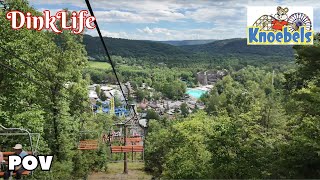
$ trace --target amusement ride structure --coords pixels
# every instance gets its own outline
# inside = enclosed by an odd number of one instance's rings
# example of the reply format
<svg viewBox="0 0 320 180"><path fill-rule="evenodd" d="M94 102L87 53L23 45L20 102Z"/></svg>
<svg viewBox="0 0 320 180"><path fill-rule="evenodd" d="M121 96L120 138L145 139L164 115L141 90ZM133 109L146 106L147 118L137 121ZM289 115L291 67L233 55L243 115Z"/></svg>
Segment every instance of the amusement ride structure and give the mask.
<svg viewBox="0 0 320 180"><path fill-rule="evenodd" d="M291 32L299 30L299 27L304 26L305 26L308 31L312 30L312 24L310 19L306 14L297 12L299 13L294 13L289 16L286 20L282 20L288 23L289 29ZM254 23L253 26L258 27L260 27L261 30L269 31L274 30L273 26L275 21L280 21L275 16L271 15L263 15L257 19Z"/></svg>

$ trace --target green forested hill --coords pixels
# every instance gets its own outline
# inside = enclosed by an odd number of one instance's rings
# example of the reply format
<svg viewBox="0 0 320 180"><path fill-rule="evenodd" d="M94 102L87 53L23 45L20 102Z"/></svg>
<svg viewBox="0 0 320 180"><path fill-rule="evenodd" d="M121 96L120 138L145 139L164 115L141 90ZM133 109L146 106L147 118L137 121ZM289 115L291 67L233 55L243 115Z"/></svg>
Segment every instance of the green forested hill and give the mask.
<svg viewBox="0 0 320 180"><path fill-rule="evenodd" d="M133 40L113 38L104 38L105 42L106 42L111 54L126 57L164 57L172 55L183 56L187 54L183 49L170 45L158 42L149 41L141 40ZM84 43L89 56L96 58L106 55L101 44L99 37L93 37L85 34L84 39Z"/></svg>
<svg viewBox="0 0 320 180"><path fill-rule="evenodd" d="M176 62L178 58L181 60L196 59L204 59L202 58L196 58L202 55L207 55L210 57L214 56L216 57L233 56L235 55L244 58L255 58L260 57L264 59L266 56L271 57L273 56L278 57L293 57L293 51L291 46L247 46L246 39L231 39L215 41L207 44L193 45L175 46L164 43L151 41L139 40L133 40L113 38L105 38L108 47L112 55L116 55L126 57L137 57L164 58L175 59ZM84 43L89 56L96 58L98 58L105 55L99 38L86 35L84 37Z"/></svg>
<svg viewBox="0 0 320 180"><path fill-rule="evenodd" d="M238 54L242 56L250 56L254 55L267 56L283 56L287 57L289 56L293 56L293 51L292 46L283 46L271 45L267 46L255 45L257 46L251 45L247 45L246 39L242 38L238 38L234 39L230 39L215 41L211 43L198 45L188 46L181 46L181 48L189 52L200 53L198 52L213 54Z"/></svg>

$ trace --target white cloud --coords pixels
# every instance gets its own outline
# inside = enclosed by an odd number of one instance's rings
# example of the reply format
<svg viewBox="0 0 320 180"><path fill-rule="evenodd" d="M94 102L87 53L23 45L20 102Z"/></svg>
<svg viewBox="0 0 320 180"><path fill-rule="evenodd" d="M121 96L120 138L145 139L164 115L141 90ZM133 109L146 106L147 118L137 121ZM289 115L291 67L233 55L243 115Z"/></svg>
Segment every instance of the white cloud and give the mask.
<svg viewBox="0 0 320 180"><path fill-rule="evenodd" d="M157 12L162 14L162 15L151 13L144 13L146 14L134 12L129 12L117 10L111 10L109 11L95 11L95 15L98 21L101 22L106 22L110 23L114 22L118 23L119 22L140 23L155 23L162 20L169 21L175 21L179 19L184 18L184 15L178 13L166 12Z"/></svg>
<svg viewBox="0 0 320 180"><path fill-rule="evenodd" d="M169 36L172 34L170 33L174 31L172 30L171 30L164 28L154 28L150 29L148 26L143 29L136 29L139 31L137 32L144 33L151 35L160 34L164 34L168 36Z"/></svg>
<svg viewBox="0 0 320 180"><path fill-rule="evenodd" d="M174 21L185 18L183 14L177 11L178 7L173 2L173 4L169 1L161 1L163 2L155 1L131 1L127 0L121 1L110 1L94 0L96 1L91 1L91 5L98 20L98 21L109 22L119 22L142 23L154 23L162 20L167 21ZM42 5L51 4L63 4L67 7L71 5L81 8L87 9L86 4L77 0L73 0L67 1L59 0L55 1L51 0L46 1L30 0L34 4L44 4ZM98 8L100 10L94 10ZM178 6L181 7L181 5Z"/></svg>
<svg viewBox="0 0 320 180"><path fill-rule="evenodd" d="M320 27L319 22L320 1L308 0L270 0L268 1L262 0L174 0L95 0L90 0L91 4L101 28L104 30L104 34L113 37L117 37L133 39L167 40L180 39L217 39L239 37L245 37L246 19L246 6L265 6L284 5L297 6L301 5L314 7L314 19L315 30L319 31ZM30 0L31 4L44 6L49 4L54 5L58 5L73 8L77 7L81 9L87 9L85 2L77 0L48 0L44 1L36 0ZM163 22L173 22L177 24L173 26L163 26ZM104 27L109 27L117 23L116 27L112 31L104 29ZM208 24L204 26L198 26L197 23ZM94 36L94 31L87 31ZM134 26L139 23L138 29ZM130 25L129 29L126 25ZM124 25L122 29L121 24Z"/></svg>
<svg viewBox="0 0 320 180"><path fill-rule="evenodd" d="M151 28L147 26L148 27L146 27L142 29L136 29L136 31L128 33L125 32L115 33L116 35L115 37L110 31L109 33L109 37L126 38L130 39L149 40L185 40L206 39L219 39L228 38L241 37L245 37L245 31L237 30L231 27L218 28L202 29L199 28L195 29L184 30L182 31L173 29L161 28ZM91 35L96 35L95 33L91 33ZM221 36L222 33L224 33L224 36Z"/></svg>
<svg viewBox="0 0 320 180"><path fill-rule="evenodd" d="M101 33L103 37L107 37L120 38L129 39L130 37L127 33L122 31L123 32L112 32L104 30L101 30ZM88 34L92 36L98 36L97 31L95 30L88 30L87 29L86 34Z"/></svg>
<svg viewBox="0 0 320 180"><path fill-rule="evenodd" d="M99 22L134 22L139 23L148 21L147 20L147 19L137 14L136 14L129 12L124 12L116 10L112 10L110 11L96 11L95 14L96 17Z"/></svg>
<svg viewBox="0 0 320 180"><path fill-rule="evenodd" d="M220 10L216 8L212 9L213 8L201 8L194 11L187 11L186 14L187 17L196 21L201 22L212 22L216 20L214 19L220 17L231 18L239 13L237 9L226 9Z"/></svg>

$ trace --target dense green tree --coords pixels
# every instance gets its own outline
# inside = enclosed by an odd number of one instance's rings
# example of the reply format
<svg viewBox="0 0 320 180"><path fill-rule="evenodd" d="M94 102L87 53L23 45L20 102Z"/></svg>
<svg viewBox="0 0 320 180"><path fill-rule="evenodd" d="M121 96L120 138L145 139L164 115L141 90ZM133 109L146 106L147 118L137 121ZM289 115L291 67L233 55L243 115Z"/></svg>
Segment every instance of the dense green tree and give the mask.
<svg viewBox="0 0 320 180"><path fill-rule="evenodd" d="M101 89L100 85L98 85L95 87L95 91L96 93L99 97L101 99L100 95L101 97Z"/></svg>
<svg viewBox="0 0 320 180"><path fill-rule="evenodd" d="M103 101L107 100L107 97L104 91L100 91L99 98Z"/></svg>
<svg viewBox="0 0 320 180"><path fill-rule="evenodd" d="M247 67L240 71L225 77L222 81L218 82L210 93L201 98L206 105L207 115L203 113L198 113L191 115L186 119L180 118L175 123L163 128L170 129L169 133L170 141L166 141L167 152L160 152L163 154L162 165L157 167L162 171L161 175L153 174L156 176L162 176L166 178L211 178L215 179L226 178L267 178L292 177L288 175L284 176L280 175L275 169L280 167L276 163L279 157L286 158L286 156L282 156L280 150L274 147L282 148L288 135L287 126L287 122L289 118L286 114L282 103L283 97L278 94L282 92L272 86L272 73L263 70L259 68ZM283 81L282 77L274 75L274 82L279 77L279 81ZM157 152L147 147L147 151ZM270 90L266 92L264 87L269 87ZM180 132L186 137L180 137ZM155 131L152 138L156 138ZM158 146L155 143L150 146ZM153 160L160 162L158 158Z"/></svg>
<svg viewBox="0 0 320 180"><path fill-rule="evenodd" d="M290 125L288 128L291 133L289 138L291 139L288 143L281 146L281 155L289 158L279 159L278 164L283 168L278 173L283 176L294 178L316 178L320 176L319 168L320 166L319 147L320 147L318 135L320 131L319 125L320 113L319 105L320 101L320 83L319 85L320 69L319 54L320 50L319 39L319 35L316 35L314 41L314 45L305 47L299 46L294 47L297 52L297 64L299 65L297 69L288 73L286 77L287 78L286 87L289 87L289 95L287 103L287 113L291 115Z"/></svg>
<svg viewBox="0 0 320 180"><path fill-rule="evenodd" d="M182 103L180 106L180 110L182 115L185 117L187 117L189 113L189 108L187 104L186 103Z"/></svg>
<svg viewBox="0 0 320 180"><path fill-rule="evenodd" d="M207 117L203 114L198 114L191 117L185 121L174 125L170 131L170 139L173 144L170 146L170 143L165 144L169 147L172 147L166 154L165 157L166 161L164 165L164 171L163 173L164 177L171 179L203 179L207 177L209 172L210 166L209 162L211 158L211 155L207 148L206 139L207 134L212 131L211 127L209 124L213 121L208 121Z"/></svg>
<svg viewBox="0 0 320 180"><path fill-rule="evenodd" d="M186 87L185 83L184 83L180 81L174 81L172 82L164 83L161 89L161 91L164 95L165 96L171 99L177 100L184 96L185 90L186 92Z"/></svg>
<svg viewBox="0 0 320 180"><path fill-rule="evenodd" d="M156 120L149 120L148 123L149 128L148 129L148 133L146 137L145 144L146 149L145 150L145 166L146 170L151 172L154 176L158 177L161 176L164 168L165 160L165 156L168 152L170 149L170 140L171 142L169 131L165 125L160 122Z"/></svg>
<svg viewBox="0 0 320 180"><path fill-rule="evenodd" d="M145 91L141 89L137 89L135 93L137 101L140 102L146 97L146 92Z"/></svg>
<svg viewBox="0 0 320 180"><path fill-rule="evenodd" d="M155 120L159 120L160 118L159 114L152 109L150 109L146 111L148 112L147 113L146 118L149 120L154 119Z"/></svg>
<svg viewBox="0 0 320 180"><path fill-rule="evenodd" d="M96 167L95 164L86 170L80 170L76 168L76 164L85 164L90 161L89 157L94 156L94 152L88 152L87 156L78 155L76 149L80 129L79 125L81 121L88 121L92 119L90 105L87 93L87 87L90 82L83 78L82 73L87 64L87 55L82 43L82 35L73 35L68 30L60 34L55 34L50 31L34 31L23 28L18 31L11 30L10 21L6 21L5 14L0 14L0 29L1 43L0 55L3 60L2 63L18 70L21 74L13 72L9 68L0 66L0 123L7 127L23 128L35 133L41 133L38 151L41 154L50 154L54 155L53 166L51 169L52 173L36 171L33 177L37 179L68 179L77 178L76 175L86 175ZM42 15L27 4L27 1L6 1L10 10L19 10L23 12L30 12L34 15ZM2 143L6 144L11 148L15 142L11 139L4 142L1 138ZM31 150L25 140L18 143L24 144L26 150Z"/></svg>

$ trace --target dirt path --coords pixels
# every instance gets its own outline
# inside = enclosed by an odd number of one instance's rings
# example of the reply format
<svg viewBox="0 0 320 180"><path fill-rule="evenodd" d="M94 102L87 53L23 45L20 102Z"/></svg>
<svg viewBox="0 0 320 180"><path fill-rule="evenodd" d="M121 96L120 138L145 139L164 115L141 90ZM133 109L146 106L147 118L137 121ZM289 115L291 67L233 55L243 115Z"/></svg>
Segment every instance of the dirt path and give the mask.
<svg viewBox="0 0 320 180"><path fill-rule="evenodd" d="M144 165L144 163L132 162L134 163L129 162L128 165L128 174L123 174L123 163L109 163L108 166L108 171L105 173L102 172L94 173L93 174L89 176L89 180L105 180L114 179L119 180L117 179L124 180L130 179L135 180L149 180L153 177L152 176L143 171Z"/></svg>

